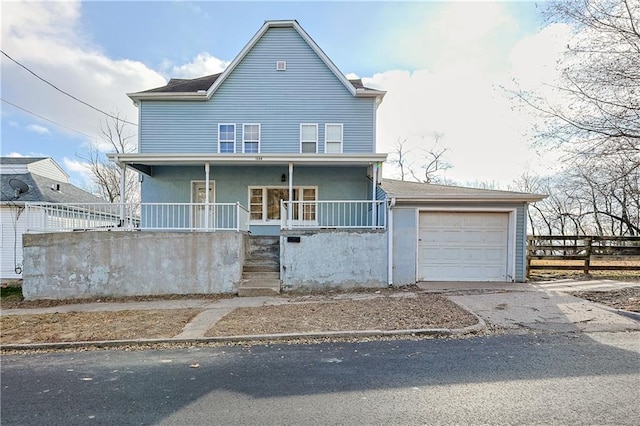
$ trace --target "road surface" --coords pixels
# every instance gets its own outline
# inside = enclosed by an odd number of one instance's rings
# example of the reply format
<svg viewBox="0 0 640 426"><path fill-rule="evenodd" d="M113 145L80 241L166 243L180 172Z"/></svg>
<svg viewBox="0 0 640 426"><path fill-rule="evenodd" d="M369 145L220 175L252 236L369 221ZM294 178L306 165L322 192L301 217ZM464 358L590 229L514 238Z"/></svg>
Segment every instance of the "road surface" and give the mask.
<svg viewBox="0 0 640 426"><path fill-rule="evenodd" d="M502 335L467 339L400 341L214 347L136 351L108 350L19 355L3 354L1 369L1 425L125 425L130 424L191 425L208 424L277 425L508 424L536 423L553 424L596 424L637 425L640 414L640 332Z"/></svg>

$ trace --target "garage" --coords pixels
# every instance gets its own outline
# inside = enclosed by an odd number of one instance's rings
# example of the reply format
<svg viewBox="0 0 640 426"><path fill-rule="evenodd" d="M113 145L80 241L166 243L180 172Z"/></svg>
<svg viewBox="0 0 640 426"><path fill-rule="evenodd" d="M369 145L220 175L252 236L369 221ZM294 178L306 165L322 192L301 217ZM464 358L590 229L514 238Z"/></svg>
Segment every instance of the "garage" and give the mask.
<svg viewBox="0 0 640 426"><path fill-rule="evenodd" d="M528 203L544 200L545 195L507 191L472 188L383 179L381 186L389 201L388 224L388 276L390 285L407 285L422 281L480 282L484 281L507 282L524 282L526 278L527 211Z"/></svg>
<svg viewBox="0 0 640 426"><path fill-rule="evenodd" d="M484 212L424 211L419 213L417 273L419 281L508 281L509 251L509 212Z"/></svg>

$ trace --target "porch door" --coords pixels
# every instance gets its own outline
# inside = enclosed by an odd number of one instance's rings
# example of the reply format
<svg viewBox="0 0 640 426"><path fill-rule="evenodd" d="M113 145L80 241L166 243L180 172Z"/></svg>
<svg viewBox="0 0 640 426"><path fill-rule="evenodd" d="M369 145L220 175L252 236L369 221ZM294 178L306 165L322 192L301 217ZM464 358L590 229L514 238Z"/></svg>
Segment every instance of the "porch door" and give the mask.
<svg viewBox="0 0 640 426"><path fill-rule="evenodd" d="M205 219L206 187L206 182L202 181L192 181L191 196L191 201L194 205L192 208L192 228L205 228L206 221ZM215 228L215 209L213 205L215 202L215 190L214 192L215 185L215 181L210 181L209 192L209 215L208 228Z"/></svg>

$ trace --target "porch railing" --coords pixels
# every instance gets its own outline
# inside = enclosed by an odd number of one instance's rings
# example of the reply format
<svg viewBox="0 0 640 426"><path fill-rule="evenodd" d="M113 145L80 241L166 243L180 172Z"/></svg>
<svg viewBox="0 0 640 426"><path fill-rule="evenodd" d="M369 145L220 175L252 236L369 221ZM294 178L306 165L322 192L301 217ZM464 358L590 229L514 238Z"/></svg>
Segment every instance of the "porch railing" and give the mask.
<svg viewBox="0 0 640 426"><path fill-rule="evenodd" d="M215 231L222 230L249 231L249 211L239 203L130 203L126 204L102 203L26 203L27 225L27 233L54 232L113 230L197 231Z"/></svg>
<svg viewBox="0 0 640 426"><path fill-rule="evenodd" d="M382 200L360 200L356 201L281 201L281 229L385 229L387 218L386 202ZM289 218L289 208L291 214Z"/></svg>

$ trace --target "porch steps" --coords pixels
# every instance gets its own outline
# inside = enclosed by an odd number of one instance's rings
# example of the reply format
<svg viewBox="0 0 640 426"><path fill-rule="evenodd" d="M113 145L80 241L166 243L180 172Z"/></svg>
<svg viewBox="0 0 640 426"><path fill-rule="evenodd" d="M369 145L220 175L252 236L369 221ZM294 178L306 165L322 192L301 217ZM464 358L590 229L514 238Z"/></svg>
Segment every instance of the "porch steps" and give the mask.
<svg viewBox="0 0 640 426"><path fill-rule="evenodd" d="M246 251L245 262L243 266L243 270L242 279L238 287L238 295L242 297L245 296L268 296L280 293L280 248L279 237L251 236Z"/></svg>

